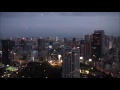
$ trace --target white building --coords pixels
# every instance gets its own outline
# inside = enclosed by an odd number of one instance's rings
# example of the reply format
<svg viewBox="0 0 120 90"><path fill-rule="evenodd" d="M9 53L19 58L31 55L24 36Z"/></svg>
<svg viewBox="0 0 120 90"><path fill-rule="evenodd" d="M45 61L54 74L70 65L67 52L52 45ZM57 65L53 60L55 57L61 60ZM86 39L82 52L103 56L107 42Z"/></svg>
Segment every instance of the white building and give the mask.
<svg viewBox="0 0 120 90"><path fill-rule="evenodd" d="M33 50L35 51L31 51L31 61L35 61L38 57L38 51Z"/></svg>

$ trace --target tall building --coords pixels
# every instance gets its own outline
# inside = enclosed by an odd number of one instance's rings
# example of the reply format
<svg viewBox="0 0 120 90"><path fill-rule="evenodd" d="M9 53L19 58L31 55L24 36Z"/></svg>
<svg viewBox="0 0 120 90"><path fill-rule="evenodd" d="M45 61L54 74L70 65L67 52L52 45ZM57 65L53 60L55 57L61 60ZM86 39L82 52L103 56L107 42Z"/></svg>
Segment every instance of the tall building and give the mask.
<svg viewBox="0 0 120 90"><path fill-rule="evenodd" d="M105 47L105 35L104 30L96 30L95 29L94 34L100 34L100 38L101 50L102 50L101 53L103 55L105 55L106 50Z"/></svg>
<svg viewBox="0 0 120 90"><path fill-rule="evenodd" d="M72 48L76 47L77 45L76 38L73 38L72 43Z"/></svg>
<svg viewBox="0 0 120 90"><path fill-rule="evenodd" d="M11 60L10 56L10 52L13 48L14 44L14 41L6 40L2 40L2 63L6 65L9 64L10 64L10 58Z"/></svg>
<svg viewBox="0 0 120 90"><path fill-rule="evenodd" d="M93 60L94 61L99 60L99 59L102 55L102 49L101 38L101 34L92 34L91 47L91 57Z"/></svg>
<svg viewBox="0 0 120 90"><path fill-rule="evenodd" d="M24 38L23 37L20 41L19 46L23 49L21 50L25 50L26 43L26 39Z"/></svg>
<svg viewBox="0 0 120 90"><path fill-rule="evenodd" d="M63 78L80 78L80 71L79 73L80 67L80 63L79 59L80 55L78 54L80 54L79 49L72 49L71 47L67 47L64 49L63 62Z"/></svg>
<svg viewBox="0 0 120 90"><path fill-rule="evenodd" d="M43 61L44 61L44 56L45 44L45 40L43 39L38 39L38 55L40 60Z"/></svg>
<svg viewBox="0 0 120 90"><path fill-rule="evenodd" d="M109 46L109 36L107 35L105 35L105 45L107 49Z"/></svg>
<svg viewBox="0 0 120 90"><path fill-rule="evenodd" d="M89 42L90 40L90 35L85 35L84 38L85 41Z"/></svg>
<svg viewBox="0 0 120 90"><path fill-rule="evenodd" d="M72 74L71 72L71 78L80 78L80 59L79 61L80 55L80 50L78 49L73 49L72 52L72 65L71 63L72 67L72 72L71 70Z"/></svg>
<svg viewBox="0 0 120 90"><path fill-rule="evenodd" d="M63 78L71 78L71 66L72 62L71 64L72 60L72 48L70 47L66 47L63 52Z"/></svg>
<svg viewBox="0 0 120 90"><path fill-rule="evenodd" d="M65 38L63 39L64 43L64 47L68 46L67 45L67 39Z"/></svg>
<svg viewBox="0 0 120 90"><path fill-rule="evenodd" d="M89 42L85 40L81 40L80 43L80 56L84 58L86 61L89 57L90 59L90 42Z"/></svg>

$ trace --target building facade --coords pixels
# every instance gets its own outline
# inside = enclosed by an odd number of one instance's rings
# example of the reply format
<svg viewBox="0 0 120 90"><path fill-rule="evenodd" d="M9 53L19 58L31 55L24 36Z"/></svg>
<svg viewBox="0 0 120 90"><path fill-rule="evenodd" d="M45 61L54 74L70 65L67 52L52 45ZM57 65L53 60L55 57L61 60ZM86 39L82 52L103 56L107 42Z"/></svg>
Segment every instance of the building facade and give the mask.
<svg viewBox="0 0 120 90"><path fill-rule="evenodd" d="M63 78L80 78L80 71L79 73L80 67L80 60L79 62L80 53L79 49L72 49L71 47L67 47L64 49L63 60Z"/></svg>

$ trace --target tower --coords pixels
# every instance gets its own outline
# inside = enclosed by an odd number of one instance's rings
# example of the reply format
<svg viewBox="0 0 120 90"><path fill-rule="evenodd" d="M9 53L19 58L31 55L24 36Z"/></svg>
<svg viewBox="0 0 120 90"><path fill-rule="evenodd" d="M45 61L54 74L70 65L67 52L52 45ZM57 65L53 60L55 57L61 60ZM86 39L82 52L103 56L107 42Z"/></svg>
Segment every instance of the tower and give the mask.
<svg viewBox="0 0 120 90"><path fill-rule="evenodd" d="M2 40L2 63L6 65L9 64L10 64L10 51L13 49L14 45L14 41L6 40Z"/></svg>
<svg viewBox="0 0 120 90"><path fill-rule="evenodd" d="M22 38L19 44L19 46L23 49L21 50L25 50L26 43L26 39L24 38Z"/></svg>
<svg viewBox="0 0 120 90"><path fill-rule="evenodd" d="M64 49L63 62L63 78L80 78L80 71L79 73L80 67L80 63L79 59L80 55L79 49L72 49L71 47L67 47Z"/></svg>
<svg viewBox="0 0 120 90"><path fill-rule="evenodd" d="M38 39L38 55L40 59L40 61L44 61L44 56L45 44L45 40L43 39Z"/></svg>
<svg viewBox="0 0 120 90"><path fill-rule="evenodd" d="M96 30L95 29L94 34L100 34L100 38L101 50L101 54L102 56L105 55L105 51L106 53L105 48L105 35L104 30Z"/></svg>
<svg viewBox="0 0 120 90"><path fill-rule="evenodd" d="M80 78L80 71L79 73L80 67L80 59L79 61L80 55L80 50L78 49L72 49L72 61L71 59L72 63L71 64L72 68L71 73L72 71L71 76L71 78Z"/></svg>
<svg viewBox="0 0 120 90"><path fill-rule="evenodd" d="M91 47L91 57L93 60L94 61L98 60L102 55L102 49L101 38L101 34L97 34L99 33L95 34L92 34Z"/></svg>
<svg viewBox="0 0 120 90"><path fill-rule="evenodd" d="M71 62L72 58L72 48L70 47L66 47L63 52L63 78L71 78L71 68L72 70L71 65L72 60Z"/></svg>

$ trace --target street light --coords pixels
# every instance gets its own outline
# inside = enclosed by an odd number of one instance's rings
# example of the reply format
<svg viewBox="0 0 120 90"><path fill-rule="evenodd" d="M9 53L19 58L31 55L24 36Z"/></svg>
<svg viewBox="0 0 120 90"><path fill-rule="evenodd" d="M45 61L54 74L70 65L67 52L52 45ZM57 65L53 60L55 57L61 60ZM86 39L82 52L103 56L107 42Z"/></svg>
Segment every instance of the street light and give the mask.
<svg viewBox="0 0 120 90"><path fill-rule="evenodd" d="M89 62L93 61L91 60L93 59L89 59Z"/></svg>
<svg viewBox="0 0 120 90"><path fill-rule="evenodd" d="M9 65L6 66L9 67Z"/></svg>

